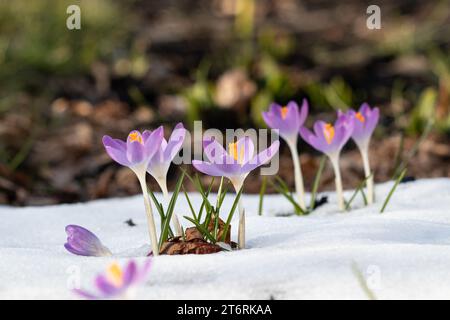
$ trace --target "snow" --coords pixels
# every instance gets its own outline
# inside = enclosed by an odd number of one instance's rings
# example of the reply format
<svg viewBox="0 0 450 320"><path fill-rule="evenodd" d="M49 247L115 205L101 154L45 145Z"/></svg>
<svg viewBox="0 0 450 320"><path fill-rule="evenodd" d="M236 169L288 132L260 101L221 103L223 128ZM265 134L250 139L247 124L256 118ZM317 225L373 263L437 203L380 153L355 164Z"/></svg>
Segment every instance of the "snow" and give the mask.
<svg viewBox="0 0 450 320"><path fill-rule="evenodd" d="M247 214L247 249L210 255L160 256L155 259L147 282L140 286L136 298L143 299L343 299L368 299L351 266L355 263L378 299L447 299L450 295L450 179L429 179L399 185L384 214L378 214L383 201L392 186L392 181L376 186L377 203L364 208L360 197L355 200L355 210L339 214L333 193L329 194L329 203L319 208L311 216L301 217L296 216L282 217L276 215L292 211L290 204L282 196L266 195L263 216L257 216L258 196L245 195L243 199ZM0 206L0 299L72 299L77 298L69 289L79 278L82 288L91 289L93 278L114 260L125 263L131 256L142 262L149 247L146 243L148 238L142 197L135 197L95 201L83 204L19 208ZM64 227L69 224L78 224L92 230L116 255L111 258L80 257L69 254L63 247L66 237ZM190 213L182 195L175 211L181 216ZM191 194L194 205L199 206L201 199L199 195ZM130 227L123 222L131 218L137 227ZM231 207L230 197L225 206ZM346 197L350 197L352 192L347 190ZM231 224L237 227L237 219ZM231 238L237 238L234 231Z"/></svg>

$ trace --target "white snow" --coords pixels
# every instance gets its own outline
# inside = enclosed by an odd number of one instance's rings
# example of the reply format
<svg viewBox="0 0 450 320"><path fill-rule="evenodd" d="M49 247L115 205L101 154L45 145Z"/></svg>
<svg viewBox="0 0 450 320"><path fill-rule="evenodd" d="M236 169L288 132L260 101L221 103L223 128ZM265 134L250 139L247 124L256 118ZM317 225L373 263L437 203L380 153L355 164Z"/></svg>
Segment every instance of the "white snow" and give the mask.
<svg viewBox="0 0 450 320"><path fill-rule="evenodd" d="M274 195L265 196L264 216L257 216L258 196L244 196L247 215L247 250L208 255L160 256L156 258L146 283L139 287L136 298L143 299L282 299L367 299L366 295L352 270L352 262L356 263L379 299L450 298L450 179L429 179L399 185L384 214L378 214L385 197L392 186L391 182L376 186L377 203L369 207L363 207L360 197L355 202L355 209L347 213L339 213L332 192L328 203L309 216L276 217L278 213L291 212L291 206L284 198ZM146 243L148 238L142 197L95 201L83 204L20 208L0 207L0 299L70 299L77 298L68 288L79 278L83 288L92 289L92 278L114 260L125 263L131 256L142 262L149 247ZM63 246L66 239L64 228L67 224L78 224L92 230L116 255L112 258L79 257L68 253ZM184 196L180 196L176 211L180 215L189 215ZM129 227L123 221L133 218L137 226ZM195 205L199 206L201 200L199 195L192 195ZM237 220L233 220L233 226L237 226ZM226 205L231 205L231 196ZM346 192L347 199L352 192ZM186 227L186 220L181 219Z"/></svg>

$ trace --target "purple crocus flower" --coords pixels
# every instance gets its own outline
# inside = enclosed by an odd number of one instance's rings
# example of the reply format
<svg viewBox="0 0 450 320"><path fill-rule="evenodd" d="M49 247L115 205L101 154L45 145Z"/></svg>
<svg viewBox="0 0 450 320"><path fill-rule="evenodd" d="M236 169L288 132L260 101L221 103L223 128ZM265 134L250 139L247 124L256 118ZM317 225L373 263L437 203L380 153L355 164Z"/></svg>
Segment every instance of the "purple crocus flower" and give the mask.
<svg viewBox="0 0 450 320"><path fill-rule="evenodd" d="M294 167L295 181L296 191L300 206L302 209L306 209L304 198L304 185L297 147L297 142L299 130L303 125L307 117L309 108L307 100L303 98L302 106L300 109L295 101L291 101L284 107L272 102L268 112L262 112L263 119L270 128L278 130L279 134L286 142L291 151Z"/></svg>
<svg viewBox="0 0 450 320"><path fill-rule="evenodd" d="M102 244L98 237L90 231L80 226L76 225L68 225L65 229L67 236L67 242L63 245L68 251L76 255L85 256L94 256L98 257L103 256L111 256L112 254L110 250Z"/></svg>
<svg viewBox="0 0 450 320"><path fill-rule="evenodd" d="M372 109L370 107L367 103L363 103L360 107L359 111L350 110L347 114L353 117L354 126L352 134L352 138L361 150L367 149L369 145L370 139L377 125L379 118L379 108L376 107Z"/></svg>
<svg viewBox="0 0 450 320"><path fill-rule="evenodd" d="M339 160L340 152L351 136L354 124L352 115L340 114L334 125L321 121L317 121L314 125L314 133L303 126L300 130L300 134L305 141L313 147L327 155L332 163L335 174L336 189L338 200L339 208L344 211L344 202L341 176L339 166Z"/></svg>
<svg viewBox="0 0 450 320"><path fill-rule="evenodd" d="M353 121L352 116L341 114L338 118L334 125L320 121L316 121L314 125L314 133L303 126L300 130L300 135L306 142L316 149L326 154L331 158L339 154L341 150L350 138L353 131Z"/></svg>
<svg viewBox="0 0 450 320"><path fill-rule="evenodd" d="M161 144L161 146L156 153L151 159L148 165L147 170L148 173L155 178L163 193L167 202L169 197L167 186L167 173L171 163L182 147L186 133L182 123L178 123L175 127L168 141L163 138ZM172 221L178 236L182 236L182 230L176 214L172 214Z"/></svg>
<svg viewBox="0 0 450 320"><path fill-rule="evenodd" d="M352 137L359 149L362 157L367 187L367 198L368 204L372 204L374 200L374 180L371 172L369 160L369 149L370 139L375 129L379 119L379 109L375 107L372 110L367 103L363 103L357 113L353 110L348 111L347 114L353 118L354 127Z"/></svg>
<svg viewBox="0 0 450 320"><path fill-rule="evenodd" d="M139 268L134 260L129 261L123 270L116 262L110 265L105 274L101 274L96 277L94 284L98 292L99 293L92 293L79 289L74 289L74 292L84 298L92 300L105 299L123 299L130 298L131 290L146 280L146 278L151 266L151 259L149 259L144 262L143 266Z"/></svg>
<svg viewBox="0 0 450 320"><path fill-rule="evenodd" d="M149 164L152 158L158 151L161 145L163 138L163 127L160 127L152 132L147 130L141 133L135 130L129 133L128 137L126 142L106 136L103 137L103 143L107 152L113 160L124 166L129 167L136 175L140 183L144 199L144 202L147 215L150 239L154 256L159 254L158 244L152 208L150 203L146 181L146 172Z"/></svg>
<svg viewBox="0 0 450 320"><path fill-rule="evenodd" d="M122 165L129 167L134 171L141 174L143 167L145 172L149 163L152 158L158 151L161 145L163 138L164 131L162 126L152 132L147 130L142 133L136 130L130 132L126 142L118 139L114 139L107 135L103 136L103 144L108 154L113 160Z"/></svg>
<svg viewBox="0 0 450 320"><path fill-rule="evenodd" d="M255 147L250 137L243 137L234 143L230 143L227 151L215 140L211 139L207 139L203 141L204 151L210 162L205 162L197 160L193 160L192 165L198 170L210 176L222 176L228 178L232 183L237 193L242 186L245 179L252 170L270 161L277 152L279 148L279 141L275 141L272 145L255 156L254 153Z"/></svg>
<svg viewBox="0 0 450 320"><path fill-rule="evenodd" d="M215 140L208 139L204 140L204 151L210 162L205 162L197 160L193 160L193 166L198 170L208 175L225 177L229 179L238 193L242 187L245 179L251 171L271 160L274 155L278 152L279 146L279 141L275 141L271 146L255 156L255 147L250 137L243 137L234 143L230 143L227 151ZM238 244L241 249L245 248L245 214L240 197L239 204L239 210L240 214L238 234Z"/></svg>
<svg viewBox="0 0 450 320"><path fill-rule="evenodd" d="M263 119L270 128L279 130L280 136L287 141L296 142L299 130L303 125L307 117L308 113L308 103L306 99L303 99L302 105L301 109L295 101L290 101L287 105L283 107L276 103L272 103L269 108L269 112L262 112Z"/></svg>

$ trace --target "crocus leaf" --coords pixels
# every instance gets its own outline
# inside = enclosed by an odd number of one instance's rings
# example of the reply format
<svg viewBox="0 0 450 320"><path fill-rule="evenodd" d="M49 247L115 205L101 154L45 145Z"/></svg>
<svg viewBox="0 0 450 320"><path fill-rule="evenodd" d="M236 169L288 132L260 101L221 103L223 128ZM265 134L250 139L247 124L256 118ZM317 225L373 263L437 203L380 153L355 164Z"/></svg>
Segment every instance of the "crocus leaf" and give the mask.
<svg viewBox="0 0 450 320"><path fill-rule="evenodd" d="M387 197L384 202L382 207L380 211L380 213L383 213L392 196L401 180L402 180L406 173L407 169L405 167L396 180Z"/></svg>
<svg viewBox="0 0 450 320"><path fill-rule="evenodd" d="M228 232L229 227L235 211L242 193L243 187L241 187L241 188L237 194L234 201L226 222L224 228L224 230L221 241L225 241L225 238Z"/></svg>
<svg viewBox="0 0 450 320"><path fill-rule="evenodd" d="M210 233L203 225L198 223L193 219L191 217L185 216L184 217L184 218L193 223L200 232L209 240L213 243L217 242L216 241L215 239Z"/></svg>
<svg viewBox="0 0 450 320"><path fill-rule="evenodd" d="M320 162L318 170L315 177L311 194L310 207L310 211L313 211L315 206L317 192L321 177L322 174L324 169L326 160L326 156L322 156Z"/></svg>
<svg viewBox="0 0 450 320"><path fill-rule="evenodd" d="M159 243L159 247L161 248L163 243L168 239L171 218L175 207L175 204L179 194L185 174L183 172L182 174L178 180L176 186L169 203L165 217L165 219L161 233Z"/></svg>

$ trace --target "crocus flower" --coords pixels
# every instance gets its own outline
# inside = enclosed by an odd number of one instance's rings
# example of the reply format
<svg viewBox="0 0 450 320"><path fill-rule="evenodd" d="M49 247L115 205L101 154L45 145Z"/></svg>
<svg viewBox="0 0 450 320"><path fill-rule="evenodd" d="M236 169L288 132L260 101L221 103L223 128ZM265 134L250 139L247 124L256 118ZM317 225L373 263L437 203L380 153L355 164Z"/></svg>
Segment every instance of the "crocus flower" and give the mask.
<svg viewBox="0 0 450 320"><path fill-rule="evenodd" d="M80 226L76 225L68 225L65 229L67 236L67 242L63 245L68 251L76 255L87 256L94 256L98 257L103 256L111 256L112 254L110 250L102 244L98 237L90 231Z"/></svg>
<svg viewBox="0 0 450 320"><path fill-rule="evenodd" d="M275 103L272 103L268 112L262 112L263 119L270 128L278 130L279 134L286 142L290 149L294 165L295 183L299 204L302 209L305 209L304 192L304 186L302 174L297 147L297 141L300 128L302 127L308 114L308 103L306 99L303 99L302 107L300 109L295 101L290 101L287 105L283 107Z"/></svg>
<svg viewBox="0 0 450 320"><path fill-rule="evenodd" d="M167 186L167 173L171 163L182 147L185 137L186 131L181 123L178 123L175 127L168 141L163 138L161 146L156 153L151 159L147 168L148 173L155 178L161 189L167 202L169 197ZM182 230L176 214L172 213L172 221L175 227L178 236L182 236Z"/></svg>
<svg viewBox="0 0 450 320"><path fill-rule="evenodd" d="M158 245L154 220L151 205L149 199L146 181L146 173L149 163L160 147L163 139L163 128L160 127L152 132L148 131L140 132L135 130L129 133L128 137L126 142L106 136L103 137L103 143L106 150L110 157L121 165L129 167L136 175L140 183L144 198L144 202L147 216L150 239L154 256L159 254Z"/></svg>
<svg viewBox="0 0 450 320"><path fill-rule="evenodd" d="M143 266L139 268L134 260L129 261L123 270L116 262L110 265L105 274L101 274L96 277L94 284L98 292L96 293L92 293L79 289L74 289L74 292L84 298L93 300L102 299L119 299L130 298L133 289L138 285L145 281L151 265L151 260L149 259L144 262Z"/></svg>
<svg viewBox="0 0 450 320"><path fill-rule="evenodd" d="M367 103L363 103L360 107L359 111L350 110L347 114L353 117L354 127L352 137L359 149L362 157L367 187L367 200L369 204L372 204L374 199L374 181L369 162L369 146L371 137L379 119L379 109L375 108L371 109Z"/></svg>
<svg viewBox="0 0 450 320"><path fill-rule="evenodd" d="M242 187L245 179L252 170L270 161L277 152L279 148L279 141L275 141L272 145L255 156L255 147L250 137L243 137L234 143L230 143L227 151L216 140L206 139L203 144L204 146L204 151L210 162L205 162L197 160L193 160L192 164L198 170L208 175L225 177L229 179L238 193ZM245 248L245 215L241 201L242 197L239 202L240 219L239 223L238 240L239 248Z"/></svg>
<svg viewBox="0 0 450 320"><path fill-rule="evenodd" d="M314 133L303 126L300 130L300 134L305 141L313 147L327 155L331 161L335 174L336 191L340 210L344 210L344 202L341 176L339 166L339 159L340 153L343 147L349 139L353 131L353 117L349 115L340 114L337 121L334 125L321 121L317 121L314 125Z"/></svg>

